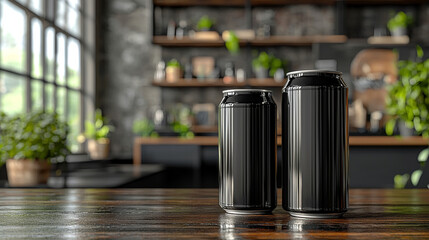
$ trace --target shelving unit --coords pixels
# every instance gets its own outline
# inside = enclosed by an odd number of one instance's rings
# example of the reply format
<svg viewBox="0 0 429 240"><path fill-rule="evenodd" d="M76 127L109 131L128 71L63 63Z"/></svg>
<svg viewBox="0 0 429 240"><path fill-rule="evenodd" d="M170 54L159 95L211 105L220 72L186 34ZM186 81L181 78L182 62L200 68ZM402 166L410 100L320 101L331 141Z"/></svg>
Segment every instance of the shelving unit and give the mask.
<svg viewBox="0 0 429 240"><path fill-rule="evenodd" d="M250 40L240 40L240 46L246 46L244 45L253 46L310 46L315 43L343 43L347 41L347 37L344 35L318 35L314 36L272 36L267 38L263 38ZM187 37L184 37L180 39L174 38L169 38L166 36L154 36L152 42L155 44L166 47L225 47L225 43L222 39L216 40L207 40L195 39Z"/></svg>
<svg viewBox="0 0 429 240"><path fill-rule="evenodd" d="M166 87L212 87L270 87L282 87L286 84L286 80L279 82L271 78L265 79L261 79L251 78L243 82L236 82L228 84L224 83L222 79L206 79L202 80L194 79L180 79L176 82L168 82L164 81L160 82L154 81L152 83L153 86Z"/></svg>

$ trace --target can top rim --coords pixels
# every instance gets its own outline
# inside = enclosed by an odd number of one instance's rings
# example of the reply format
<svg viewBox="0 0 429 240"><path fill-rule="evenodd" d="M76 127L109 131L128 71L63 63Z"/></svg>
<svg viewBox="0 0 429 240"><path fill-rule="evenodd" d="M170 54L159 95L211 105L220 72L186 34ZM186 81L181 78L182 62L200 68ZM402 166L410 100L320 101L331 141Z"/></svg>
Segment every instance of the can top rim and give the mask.
<svg viewBox="0 0 429 240"><path fill-rule="evenodd" d="M225 90L221 92L224 93L242 92L261 92L272 93L272 91L271 90L259 89L228 89L230 90Z"/></svg>
<svg viewBox="0 0 429 240"><path fill-rule="evenodd" d="M299 74L305 75L308 74L316 74L320 73L325 74L329 74L342 75L342 72L331 70L301 70L297 71L289 72L285 75L287 76L290 77L288 76Z"/></svg>

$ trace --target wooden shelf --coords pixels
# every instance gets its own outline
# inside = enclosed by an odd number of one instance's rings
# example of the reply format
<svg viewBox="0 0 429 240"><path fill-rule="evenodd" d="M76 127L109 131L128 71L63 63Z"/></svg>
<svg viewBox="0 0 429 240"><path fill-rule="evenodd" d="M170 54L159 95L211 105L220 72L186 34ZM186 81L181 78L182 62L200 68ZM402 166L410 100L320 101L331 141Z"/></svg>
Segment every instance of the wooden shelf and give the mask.
<svg viewBox="0 0 429 240"><path fill-rule="evenodd" d="M152 84L153 86L166 87L247 87L245 86L252 87L282 87L286 84L286 79L281 82L278 82L271 78L265 79L261 79L251 78L243 82L236 82L229 84L223 83L223 79L207 79L203 80L193 79L180 79L176 82L172 82L174 83L164 81L160 82L153 81Z"/></svg>
<svg viewBox="0 0 429 240"><path fill-rule="evenodd" d="M172 83L164 81L160 82L152 81L152 85L156 86L165 87L240 87L247 86L245 82L240 83L236 82L229 84L225 84L222 79L206 79L199 81L201 80L195 79L180 79L176 82Z"/></svg>
<svg viewBox="0 0 429 240"><path fill-rule="evenodd" d="M240 43L241 46L245 45L256 46L310 46L314 43L343 43L347 41L347 37L344 35L317 35L313 36L273 36L266 38L258 38L251 40L241 40ZM153 36L152 43L166 47L223 47L226 45L222 39L216 40L209 40L195 39L187 37L183 37L182 39L177 39L175 38L171 39L166 36Z"/></svg>
<svg viewBox="0 0 429 240"><path fill-rule="evenodd" d="M217 125L213 126L201 126L195 125L191 127L191 131L195 133L217 133L218 131Z"/></svg>

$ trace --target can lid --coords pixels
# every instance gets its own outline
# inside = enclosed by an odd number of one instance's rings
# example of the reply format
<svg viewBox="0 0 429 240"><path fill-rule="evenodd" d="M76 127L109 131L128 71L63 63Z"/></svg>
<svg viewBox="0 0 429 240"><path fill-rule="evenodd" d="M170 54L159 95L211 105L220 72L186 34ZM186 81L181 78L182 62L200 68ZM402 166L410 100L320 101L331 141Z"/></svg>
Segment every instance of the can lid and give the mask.
<svg viewBox="0 0 429 240"><path fill-rule="evenodd" d="M313 76L323 74L341 75L342 75L342 72L330 70L299 70L301 71L297 71L289 72L285 75L289 78L299 77L304 76Z"/></svg>
<svg viewBox="0 0 429 240"><path fill-rule="evenodd" d="M242 92L250 92L252 93L257 92L261 92L272 93L272 91L271 90L259 89L228 89L230 90L226 90L222 91L223 94L227 93Z"/></svg>

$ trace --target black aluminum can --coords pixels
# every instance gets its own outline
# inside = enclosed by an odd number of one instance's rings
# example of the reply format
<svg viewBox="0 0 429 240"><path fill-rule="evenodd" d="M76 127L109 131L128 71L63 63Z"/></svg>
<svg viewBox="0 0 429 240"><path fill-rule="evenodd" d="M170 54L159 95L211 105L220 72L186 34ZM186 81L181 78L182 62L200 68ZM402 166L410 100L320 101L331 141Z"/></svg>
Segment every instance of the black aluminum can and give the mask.
<svg viewBox="0 0 429 240"><path fill-rule="evenodd" d="M315 218L321 218L338 217L348 210L348 176L349 160L348 129L348 88L342 78L342 73L333 71L313 70L306 70L287 73L288 80L282 92L282 121L283 189L282 206L293 216Z"/></svg>
<svg viewBox="0 0 429 240"><path fill-rule="evenodd" d="M272 92L267 90L250 89L223 90L223 98L219 106L219 204L227 213L244 214L263 214L271 212L276 206L277 202L276 183L276 118L277 114L276 105L272 97Z"/></svg>

